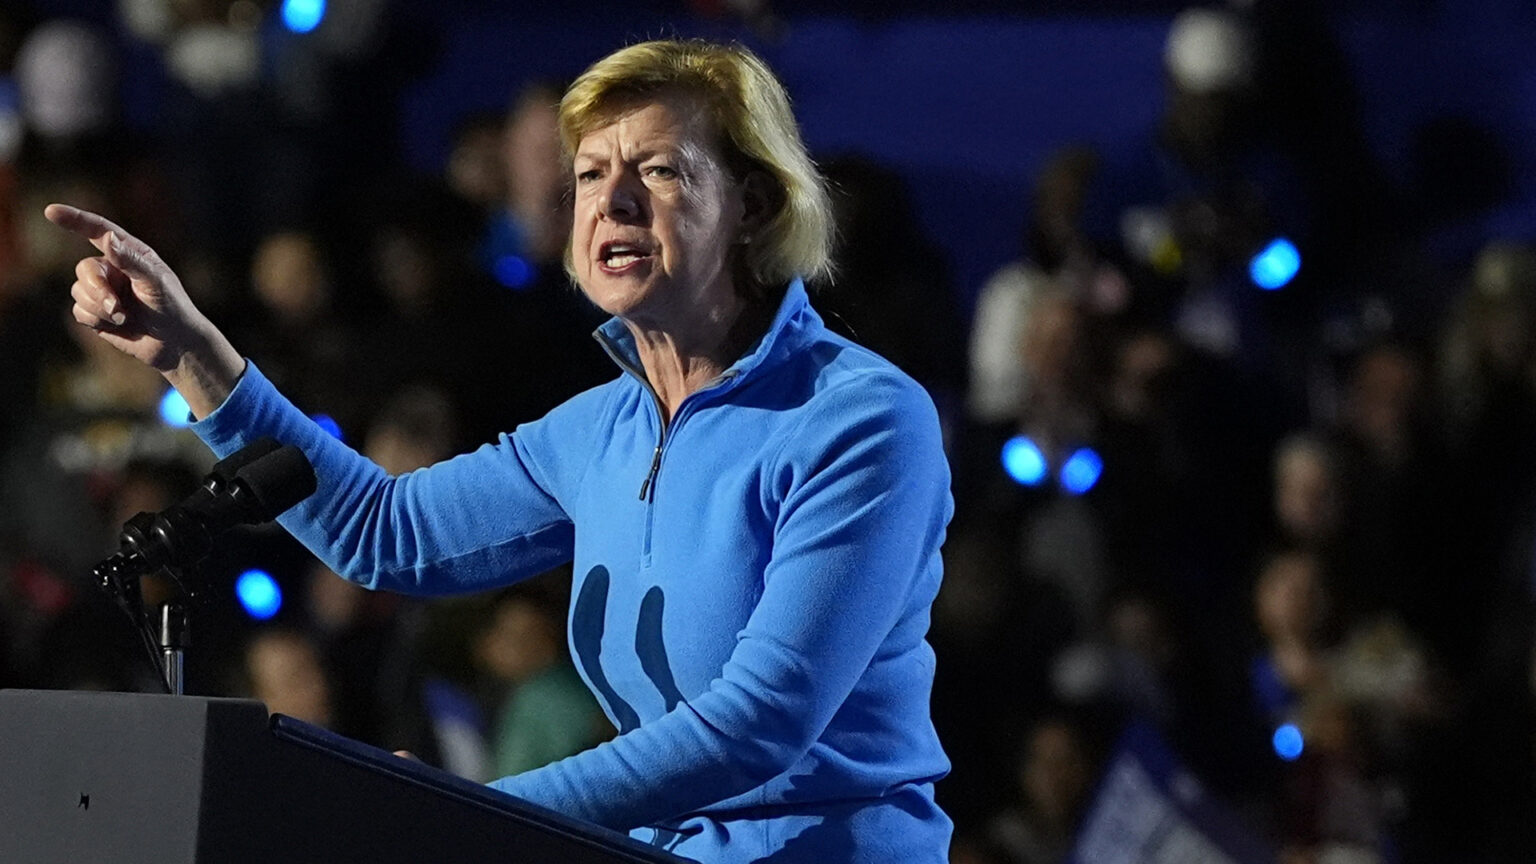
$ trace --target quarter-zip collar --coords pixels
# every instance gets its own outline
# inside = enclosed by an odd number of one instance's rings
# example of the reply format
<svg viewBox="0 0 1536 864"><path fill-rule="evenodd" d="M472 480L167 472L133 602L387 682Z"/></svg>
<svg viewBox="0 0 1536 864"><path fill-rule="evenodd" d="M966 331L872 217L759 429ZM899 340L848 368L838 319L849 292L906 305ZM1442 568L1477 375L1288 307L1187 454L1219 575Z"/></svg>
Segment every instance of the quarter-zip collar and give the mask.
<svg viewBox="0 0 1536 864"><path fill-rule="evenodd" d="M732 389L781 362L822 328L822 320L810 305L803 281L797 277L790 282L773 320L766 332L752 347L709 386L699 392L719 393ZM655 398L654 391L645 377L634 337L619 318L613 317L594 331L593 336L620 368L632 376Z"/></svg>
<svg viewBox="0 0 1536 864"><path fill-rule="evenodd" d="M810 305L802 280L796 277L790 283L771 324L751 349L707 385L684 399L671 421L674 427L701 398L716 397L731 391L782 362L800 346L816 336L823 326L822 320ZM646 476L640 486L639 497L642 501L653 500L655 484L669 436L668 424L662 422L662 410L659 397L645 375L634 337L622 320L614 316L592 334L614 362L647 392L656 413L658 436Z"/></svg>

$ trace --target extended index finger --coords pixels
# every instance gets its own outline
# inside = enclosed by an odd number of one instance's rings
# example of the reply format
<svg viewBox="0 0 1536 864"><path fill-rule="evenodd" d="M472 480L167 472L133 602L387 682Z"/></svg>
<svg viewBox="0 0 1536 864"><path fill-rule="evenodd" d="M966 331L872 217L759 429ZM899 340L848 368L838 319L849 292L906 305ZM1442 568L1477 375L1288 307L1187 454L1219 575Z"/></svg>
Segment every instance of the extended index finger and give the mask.
<svg viewBox="0 0 1536 864"><path fill-rule="evenodd" d="M119 226L101 215L65 204L53 203L44 208L44 216L60 227L82 236L91 242L99 250L105 253L110 252L110 236L115 234L124 239L130 236Z"/></svg>

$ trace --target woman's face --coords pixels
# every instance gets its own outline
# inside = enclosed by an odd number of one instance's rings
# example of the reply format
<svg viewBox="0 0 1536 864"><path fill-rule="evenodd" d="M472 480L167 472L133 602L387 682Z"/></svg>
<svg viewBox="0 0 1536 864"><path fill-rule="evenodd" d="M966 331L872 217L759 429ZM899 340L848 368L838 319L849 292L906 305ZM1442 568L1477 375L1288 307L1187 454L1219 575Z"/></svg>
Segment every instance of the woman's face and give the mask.
<svg viewBox="0 0 1536 864"><path fill-rule="evenodd" d="M738 240L745 213L741 185L731 178L720 156L710 118L692 99L683 95L664 96L623 106L612 115L612 122L581 137L574 156L575 216L571 251L573 268L580 286L591 300L609 314L662 329L694 318L698 312L735 303L730 264L732 247Z"/></svg>

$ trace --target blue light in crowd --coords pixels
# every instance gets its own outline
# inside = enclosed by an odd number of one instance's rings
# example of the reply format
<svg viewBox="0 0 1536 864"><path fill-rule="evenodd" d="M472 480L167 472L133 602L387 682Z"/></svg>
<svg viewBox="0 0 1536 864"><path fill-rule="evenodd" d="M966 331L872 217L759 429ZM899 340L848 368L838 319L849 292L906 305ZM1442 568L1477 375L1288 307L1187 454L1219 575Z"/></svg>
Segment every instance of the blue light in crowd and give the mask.
<svg viewBox="0 0 1536 864"><path fill-rule="evenodd" d="M533 269L525 259L515 255L506 255L497 259L494 266L493 273L498 282L505 287L519 289L527 286L532 279Z"/></svg>
<svg viewBox="0 0 1536 864"><path fill-rule="evenodd" d="M1271 242L1252 258L1249 267L1250 276L1255 285L1266 290L1277 290L1288 284L1298 274L1301 264L1299 250L1292 242L1284 238L1277 238Z"/></svg>
<svg viewBox="0 0 1536 864"><path fill-rule="evenodd" d="M342 429L334 419L328 415L322 414L311 415L311 419L333 438L344 441Z"/></svg>
<svg viewBox="0 0 1536 864"><path fill-rule="evenodd" d="M275 580L265 571L254 569L242 573L237 579L235 585L236 595L247 614L256 620L268 620L277 614L282 604L282 592Z"/></svg>
<svg viewBox="0 0 1536 864"><path fill-rule="evenodd" d="M1284 761L1294 761L1300 757L1304 748L1304 738L1298 727L1293 724L1287 723L1278 727L1273 736L1272 743L1275 752Z"/></svg>
<svg viewBox="0 0 1536 864"><path fill-rule="evenodd" d="M1011 478L1022 485L1035 486L1040 484L1048 472L1048 467L1044 456L1037 444L1027 437L1021 435L1009 439L1003 446L1001 455L1003 466Z"/></svg>
<svg viewBox="0 0 1536 864"><path fill-rule="evenodd" d="M284 0L281 9L281 16L284 24L291 32L303 34L313 31L323 20L326 10L326 0Z"/></svg>
<svg viewBox="0 0 1536 864"><path fill-rule="evenodd" d="M186 401L178 391L170 389L162 398L159 404L159 416L166 425L176 428L187 427L190 423L190 408Z"/></svg>
<svg viewBox="0 0 1536 864"><path fill-rule="evenodd" d="M1060 483L1070 494L1077 495L1083 494L1094 486L1102 474L1103 464L1101 457L1092 449L1084 447L1073 452L1062 466L1060 473Z"/></svg>

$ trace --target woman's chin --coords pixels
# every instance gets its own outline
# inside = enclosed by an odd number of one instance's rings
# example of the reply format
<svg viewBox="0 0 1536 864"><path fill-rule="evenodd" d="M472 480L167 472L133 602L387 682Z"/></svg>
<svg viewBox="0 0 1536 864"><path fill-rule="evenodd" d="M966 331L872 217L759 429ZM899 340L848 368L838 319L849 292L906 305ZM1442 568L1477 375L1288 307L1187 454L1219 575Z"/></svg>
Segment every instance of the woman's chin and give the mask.
<svg viewBox="0 0 1536 864"><path fill-rule="evenodd" d="M592 274L580 283L583 291L591 302L608 314L620 317L627 317L649 305L653 305L659 290L654 280L647 278L649 273L642 274L631 272L612 274L598 271Z"/></svg>

